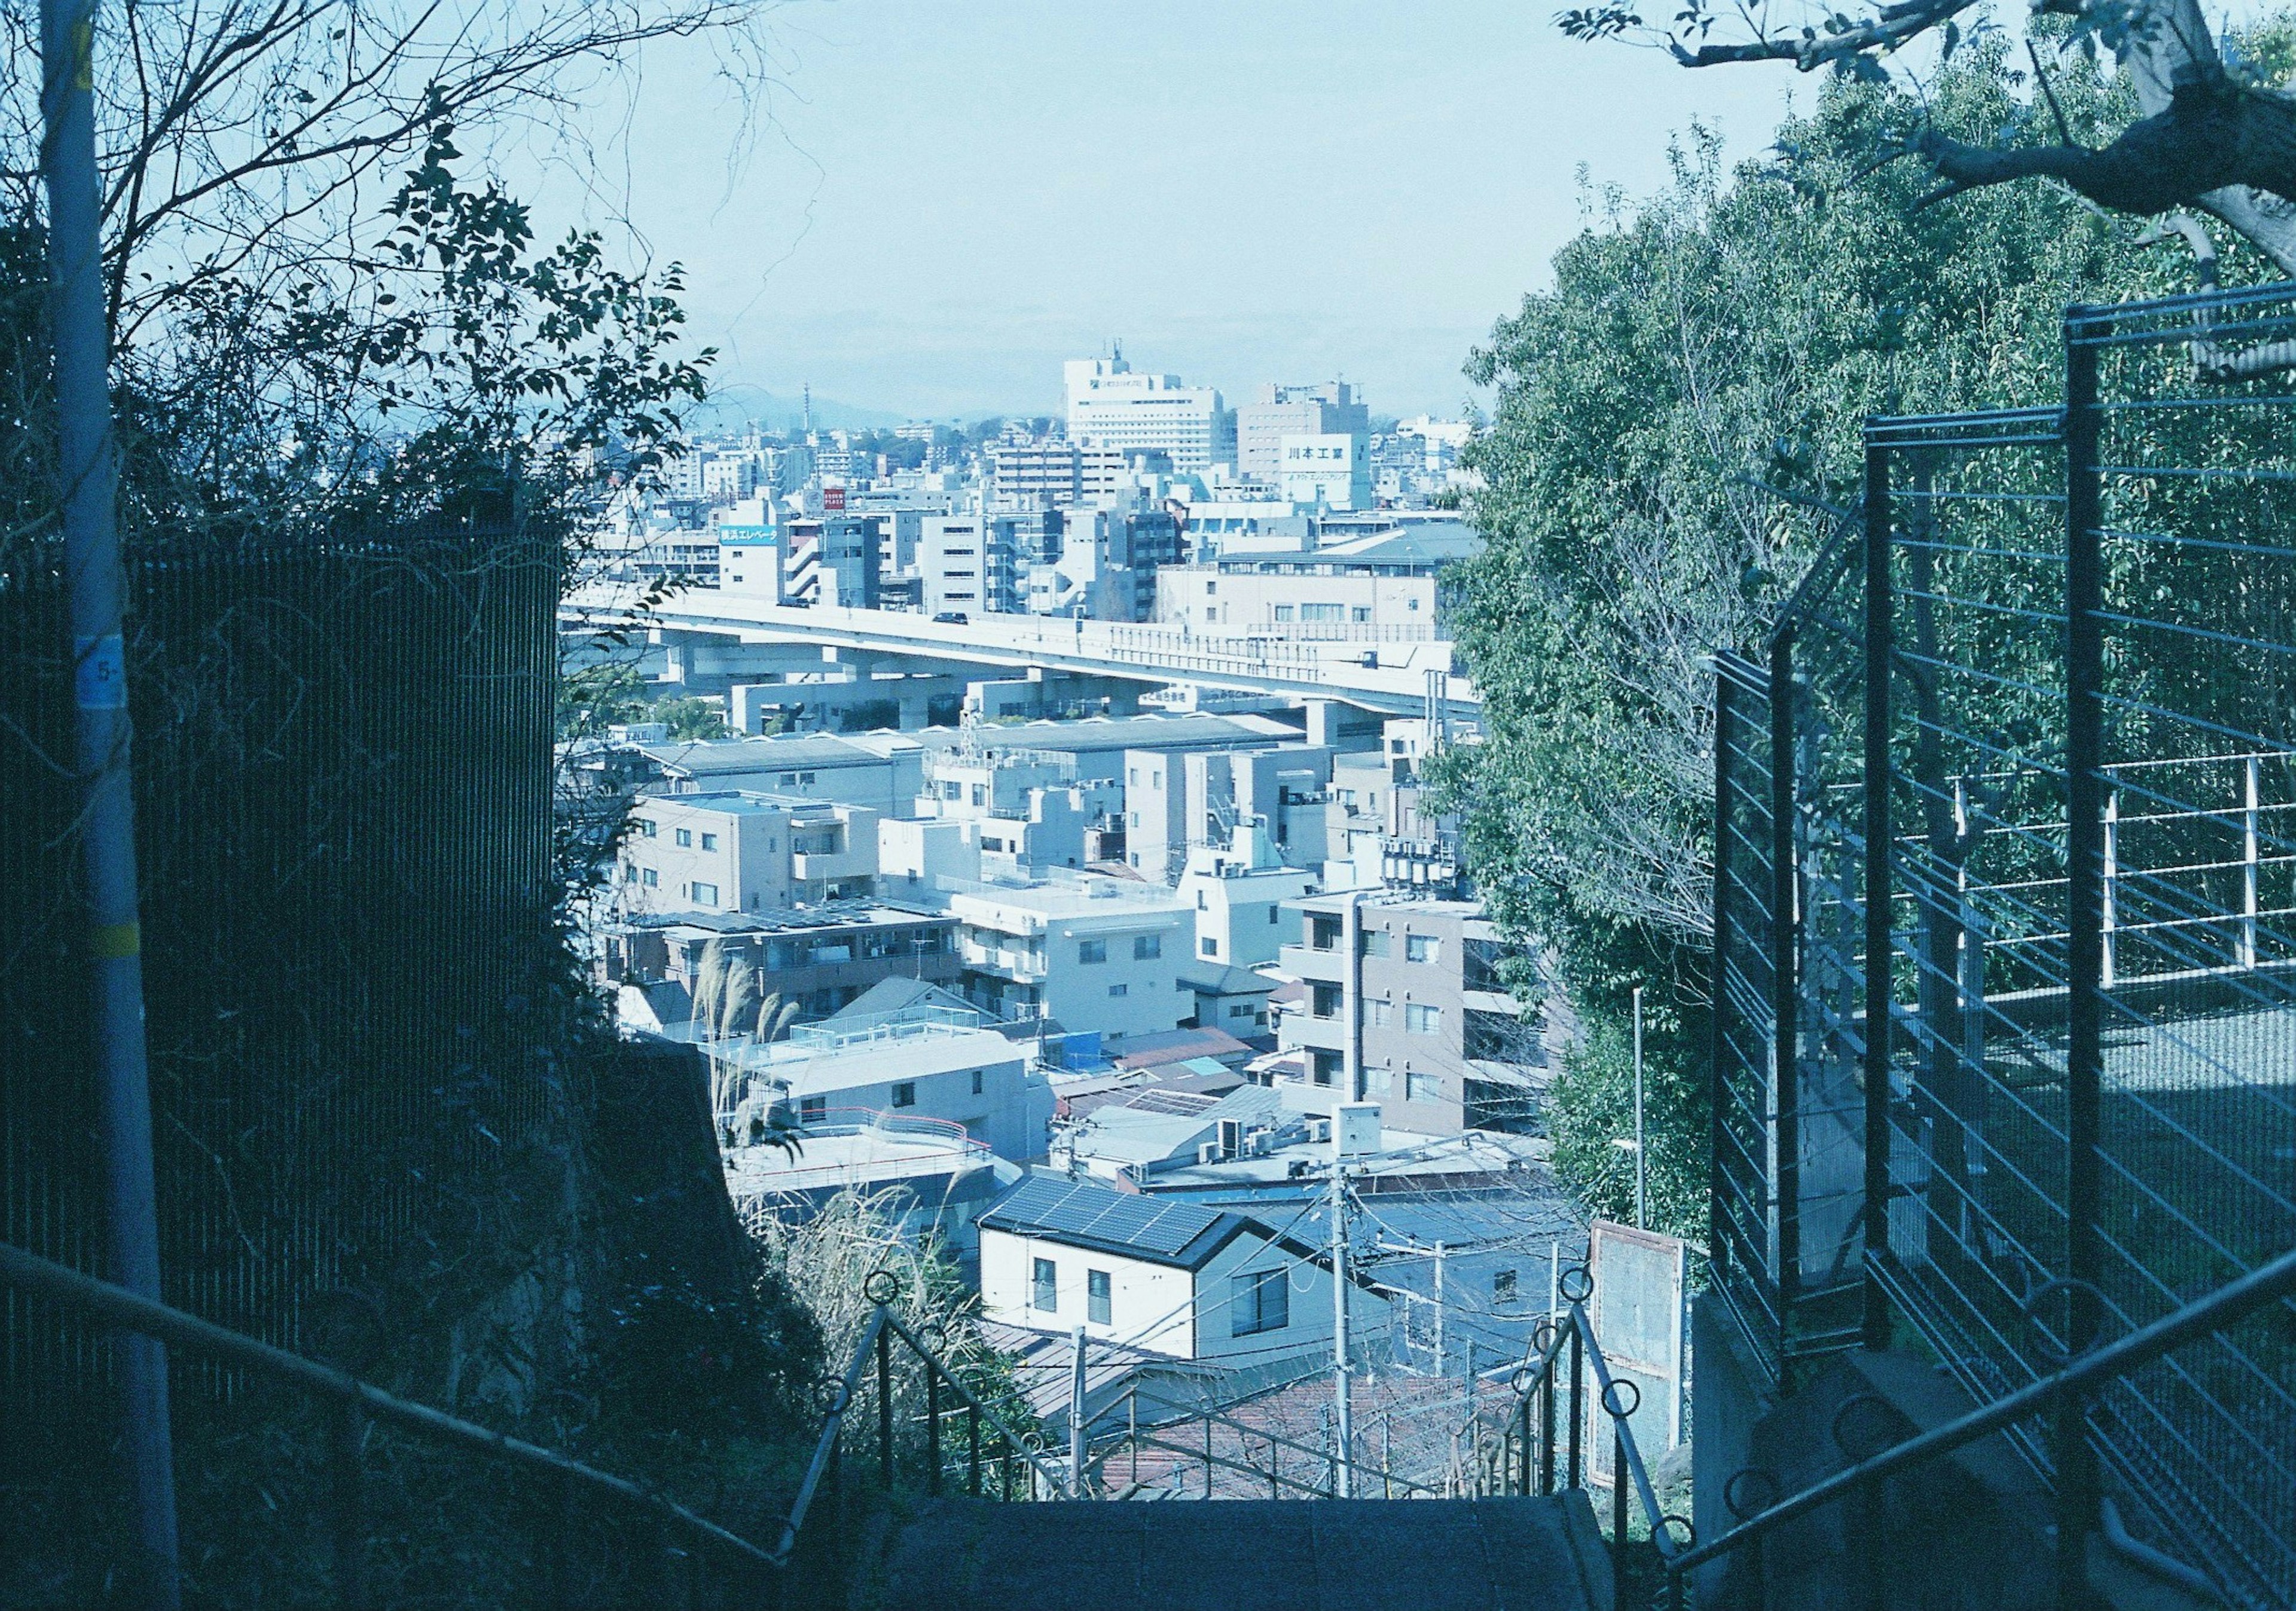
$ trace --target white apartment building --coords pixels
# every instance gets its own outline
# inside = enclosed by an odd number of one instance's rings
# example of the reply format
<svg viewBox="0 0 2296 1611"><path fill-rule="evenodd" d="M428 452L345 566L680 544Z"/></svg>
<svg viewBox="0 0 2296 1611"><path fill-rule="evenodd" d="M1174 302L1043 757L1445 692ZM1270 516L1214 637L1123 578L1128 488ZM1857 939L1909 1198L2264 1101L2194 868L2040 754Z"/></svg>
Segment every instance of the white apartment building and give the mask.
<svg viewBox="0 0 2296 1611"><path fill-rule="evenodd" d="M998 522L980 514L925 516L920 522L916 552L921 607L928 615L959 614L967 616L1017 610L1019 591L1010 522Z"/></svg>
<svg viewBox="0 0 2296 1611"><path fill-rule="evenodd" d="M1285 437L1351 433L1369 435L1369 408L1348 383L1332 381L1304 386L1263 384L1250 401L1240 404L1236 409L1237 471L1247 479L1273 484L1280 479L1283 470L1283 443Z"/></svg>
<svg viewBox="0 0 2296 1611"><path fill-rule="evenodd" d="M1234 423L1217 388L1185 386L1177 375L1133 372L1119 355L1112 357L1073 360L1064 364L1068 436L1070 442L1126 453L1160 452L1168 455L1174 474L1201 474L1216 463L1232 463L1234 453Z"/></svg>
<svg viewBox="0 0 2296 1611"><path fill-rule="evenodd" d="M1197 961L1247 969L1277 961L1281 947L1298 945L1301 921L1297 907L1287 911L1283 904L1299 900L1316 888L1316 873L1304 867L1286 866L1264 826L1257 820L1235 828L1229 846L1201 845L1190 849L1177 891L1194 909Z"/></svg>
<svg viewBox="0 0 2296 1611"><path fill-rule="evenodd" d="M1198 846L1232 847L1236 829L1254 822L1264 828L1278 855L1300 867L1315 868L1330 855L1324 830L1334 752L1324 746L1290 744L1268 748L1175 754L1146 750L1128 751L1122 759L1128 863L1150 879L1168 879L1179 874L1188 852Z"/></svg>
<svg viewBox="0 0 2296 1611"><path fill-rule="evenodd" d="M1027 1179L979 1218L983 1316L1001 1324L1068 1334L1081 1326L1089 1337L1179 1358L1242 1366L1331 1345L1334 1304L1328 1255L1243 1214L1168 1198L1152 1198L1039 1174ZM1385 1290L1358 1279L1350 1297L1350 1329L1366 1338L1390 1324Z"/></svg>
<svg viewBox="0 0 2296 1611"><path fill-rule="evenodd" d="M846 734L796 733L640 744L636 748L660 777L648 791L678 797L734 789L840 801L869 807L890 817L908 813L922 781L924 748L916 739L889 732Z"/></svg>
<svg viewBox="0 0 2296 1611"><path fill-rule="evenodd" d="M1052 1018L1070 1032L1098 1033L1110 1051L1119 1051L1128 1038L1174 1030L1194 1011L1193 996L1177 977L1193 941L1193 910L1169 887L1097 877L1013 887L984 884L950 895L947 910L958 920L965 993L974 1004L1004 1018Z"/></svg>
<svg viewBox="0 0 2296 1611"><path fill-rule="evenodd" d="M1279 482L1285 498L1296 505L1353 511L1374 507L1369 437L1362 432L1285 435L1281 441Z"/></svg>
<svg viewBox="0 0 2296 1611"><path fill-rule="evenodd" d="M754 912L873 895L877 874L878 813L865 807L738 789L693 795L641 797L619 855L622 904L630 912Z"/></svg>

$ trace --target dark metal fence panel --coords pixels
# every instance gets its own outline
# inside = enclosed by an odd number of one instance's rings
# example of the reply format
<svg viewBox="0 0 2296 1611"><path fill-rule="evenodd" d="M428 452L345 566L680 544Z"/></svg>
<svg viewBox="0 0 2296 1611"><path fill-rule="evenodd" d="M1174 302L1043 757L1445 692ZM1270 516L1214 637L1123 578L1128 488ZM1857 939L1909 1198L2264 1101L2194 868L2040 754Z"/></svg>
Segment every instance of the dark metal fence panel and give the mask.
<svg viewBox="0 0 2296 1611"><path fill-rule="evenodd" d="M1784 1319L1777 1277L1774 1088L1775 1007L1771 732L1767 668L1734 654L1718 660L1717 943L1713 1074L1714 1179L1710 1221L1712 1285L1759 1358L1774 1373L1781 1370Z"/></svg>
<svg viewBox="0 0 2296 1611"><path fill-rule="evenodd" d="M303 1345L315 1296L345 1287L384 1301L420 1288L422 1269L492 1212L468 1176L534 1146L556 1101L536 1028L551 984L550 756L558 570L554 544L509 533L447 530L347 538L151 534L129 542L131 658L145 954L167 1298L202 1316L289 1347ZM84 1269L100 1272L102 1240L88 1191L91 1102L69 760L70 664L60 571L45 546L22 540L0 555L0 1239ZM11 1295L0 1317L0 1393L71 1381L95 1363L78 1329Z"/></svg>
<svg viewBox="0 0 2296 1611"><path fill-rule="evenodd" d="M2067 323L2065 406L1871 422L1867 564L1829 547L1779 619L1767 660L1725 655L1718 705L1715 1285L1774 1371L1842 1339L1836 1283L1863 1275L1884 1304L1866 1316L1877 1340L1893 1316L1983 1400L2045 1377L2071 1351L2154 1321L2284 1250L2296 1237L2296 287L2072 311ZM2278 1310L2119 1382L2055 1430L2013 1434L2079 1527L2111 1496L2140 1537L2215 1574L2237 1599L2296 1604L2296 1334ZM1868 994L1863 968L1867 889L1891 965ZM1887 845L1861 872L1867 821L1887 821ZM1866 1026L1886 999L1890 1026L1868 1056ZM1887 766L1886 789L1867 799L1866 761ZM1849 742L1870 694L1865 745Z"/></svg>
<svg viewBox="0 0 2296 1611"><path fill-rule="evenodd" d="M2287 356L2296 337L2296 289L2077 312L2067 323L2073 361L2096 372L2095 525L2084 535L2098 575L2092 626L2099 637L2097 927L2094 1269L2095 1325L2106 1336L2150 1321L2288 1247L2296 1236L2296 386L2287 372L2237 380L2248 356ZM2261 1317L2115 1386L2092 1406L2099 1451L2155 1541L2207 1558L2236 1590L2273 1603L2296 1602L2296 1334L2284 1313Z"/></svg>

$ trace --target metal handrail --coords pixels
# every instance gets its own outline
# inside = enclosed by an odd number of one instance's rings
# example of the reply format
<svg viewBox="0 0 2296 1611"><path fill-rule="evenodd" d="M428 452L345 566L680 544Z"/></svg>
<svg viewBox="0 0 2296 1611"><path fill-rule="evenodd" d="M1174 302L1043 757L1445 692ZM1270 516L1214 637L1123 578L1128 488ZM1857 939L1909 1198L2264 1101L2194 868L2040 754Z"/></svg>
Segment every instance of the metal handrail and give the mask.
<svg viewBox="0 0 2296 1611"><path fill-rule="evenodd" d="M1684 1574L1758 1540L1777 1527L1835 1500L1957 1450L2098 1383L2121 1377L2189 1343L2215 1334L2260 1309L2296 1295L2296 1251L2290 1251L2214 1291L2030 1385L1947 1423L1900 1443L1748 1517L1726 1533L1668 1558L1669 1584L1678 1604ZM2060 1550L2083 1548L2081 1541L2060 1538Z"/></svg>
<svg viewBox="0 0 2296 1611"><path fill-rule="evenodd" d="M1180 1419L1194 1419L1235 1430L1239 1435L1332 1463L1335 1458L1331 1449L1316 1447L1256 1427L1212 1409L1201 1409L1152 1395L1146 1402L1153 1406L1176 1411ZM1394 1476L1386 1468L1350 1457L1341 1461L1351 1470L1422 1494L1438 1492L1429 1484ZM1126 1436L1152 1446L1167 1447L1145 1434L1128 1433ZM1141 1400L1136 1386L1127 1391L1136 1414ZM1111 1455L1124 1446L1119 1443L1113 1445Z"/></svg>
<svg viewBox="0 0 2296 1611"><path fill-rule="evenodd" d="M848 1368L833 1386L820 1434L770 1561L784 1566L792 1556L808 1511L837 1454L846 1414L856 1402L863 1377L873 1360L878 1380L880 1470L890 1474L892 1460L891 1436L890 1339L898 1336L926 1368L928 1394L927 1425L931 1450L928 1490L937 1496L940 1487L939 1384L946 1383L955 1393L971 1421L972 1492L979 1492L978 1422L982 1420L1055 1490L1080 1499L1081 1472L1066 1479L955 1377L935 1350L892 1313L886 1297L870 1291L876 1308L862 1332ZM869 1277L873 1288L887 1272L881 1271Z"/></svg>
<svg viewBox="0 0 2296 1611"><path fill-rule="evenodd" d="M350 1411L395 1425L422 1436L545 1475L555 1481L572 1481L633 1503L743 1558L762 1565L781 1564L772 1553L630 1480L598 1469L579 1460L387 1392L346 1371L234 1331L6 1243L0 1243L0 1280L37 1292L112 1325L283 1380ZM334 1439L335 1459L353 1461L352 1471L338 1474L335 1492L356 1494L357 1438ZM336 1567L344 1600L357 1601L356 1562L338 1559Z"/></svg>

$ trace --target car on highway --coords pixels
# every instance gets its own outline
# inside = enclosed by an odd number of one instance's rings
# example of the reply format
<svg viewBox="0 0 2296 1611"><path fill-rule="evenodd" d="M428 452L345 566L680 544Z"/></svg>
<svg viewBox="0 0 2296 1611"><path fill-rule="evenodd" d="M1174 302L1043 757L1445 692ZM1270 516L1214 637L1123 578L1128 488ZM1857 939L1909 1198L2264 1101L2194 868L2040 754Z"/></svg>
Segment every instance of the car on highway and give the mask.
<svg viewBox="0 0 2296 1611"><path fill-rule="evenodd" d="M969 625L969 617L964 611L943 611L933 615L932 619L935 624Z"/></svg>

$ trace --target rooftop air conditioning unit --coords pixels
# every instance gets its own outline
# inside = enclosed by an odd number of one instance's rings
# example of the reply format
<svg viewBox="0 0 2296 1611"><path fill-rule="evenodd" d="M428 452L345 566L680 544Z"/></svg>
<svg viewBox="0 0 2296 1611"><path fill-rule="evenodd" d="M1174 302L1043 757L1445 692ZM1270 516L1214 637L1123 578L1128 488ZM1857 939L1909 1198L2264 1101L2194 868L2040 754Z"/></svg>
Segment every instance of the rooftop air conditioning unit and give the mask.
<svg viewBox="0 0 2296 1611"><path fill-rule="evenodd" d="M1331 1120L1327 1117L1317 1116L1309 1118L1308 1122L1308 1134L1310 1143L1321 1144L1329 1142L1331 1139Z"/></svg>
<svg viewBox="0 0 2296 1611"><path fill-rule="evenodd" d="M1196 1152L1196 1162L1200 1165L1216 1164L1221 1160L1221 1150L1218 1141L1205 1141L1199 1144Z"/></svg>

